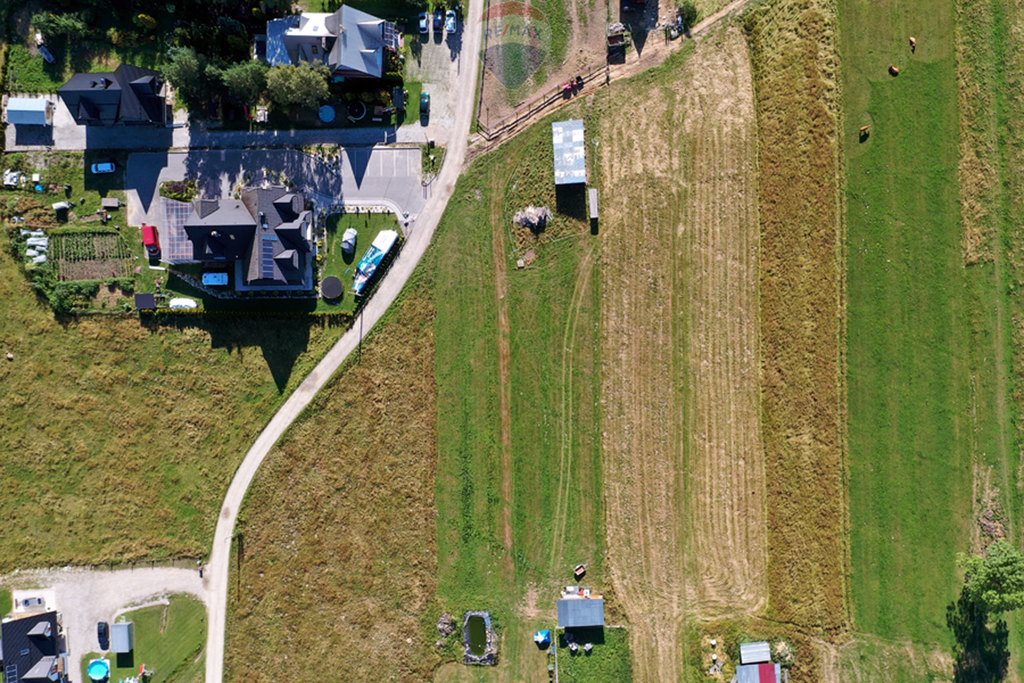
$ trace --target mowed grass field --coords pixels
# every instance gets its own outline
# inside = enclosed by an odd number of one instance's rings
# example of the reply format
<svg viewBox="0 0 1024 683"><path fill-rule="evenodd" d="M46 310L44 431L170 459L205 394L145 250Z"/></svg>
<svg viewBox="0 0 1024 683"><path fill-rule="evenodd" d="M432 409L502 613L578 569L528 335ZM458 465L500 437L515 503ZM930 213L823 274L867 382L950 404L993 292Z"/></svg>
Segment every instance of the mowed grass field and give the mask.
<svg viewBox="0 0 1024 683"><path fill-rule="evenodd" d="M967 269L958 188L958 102L954 5L932 2L926 7L884 2L872 4L840 0L847 177L848 258L848 369L852 594L856 627L889 639L906 638L925 643L950 643L945 610L960 590L955 554L971 550L972 504L972 454L1000 461L1000 421L995 365L1002 354L991 303L1003 294L995 284L992 264ZM859 126L871 124L870 137L859 142ZM901 74L894 78L887 71L889 64L898 64ZM916 54L907 45L910 35L918 38Z"/></svg>
<svg viewBox="0 0 1024 683"><path fill-rule="evenodd" d="M21 567L129 561L144 558L206 556L221 499L237 464L274 409L341 332L293 319L183 318L174 324L144 325L134 317L95 317L60 324L35 296L11 255L6 234L0 236L0 353L12 352L15 360L0 363L0 510L13 532L0 535L0 574Z"/></svg>
<svg viewBox="0 0 1024 683"><path fill-rule="evenodd" d="M544 676L547 661L530 640L532 627L553 626L558 587L572 582L572 567L580 561L588 564L587 584L604 593L608 588L603 567L604 523L600 445L597 243L582 220L561 213L552 222L551 230L560 237L533 239L512 226L511 214L530 203L555 207L549 125L539 125L503 147L501 154L481 158L461 179L433 246L437 315L435 327L438 404L438 600L441 607L457 614L468 609L490 609L503 630L501 675L520 681ZM524 270L515 269L515 259L531 249L537 259Z"/></svg>

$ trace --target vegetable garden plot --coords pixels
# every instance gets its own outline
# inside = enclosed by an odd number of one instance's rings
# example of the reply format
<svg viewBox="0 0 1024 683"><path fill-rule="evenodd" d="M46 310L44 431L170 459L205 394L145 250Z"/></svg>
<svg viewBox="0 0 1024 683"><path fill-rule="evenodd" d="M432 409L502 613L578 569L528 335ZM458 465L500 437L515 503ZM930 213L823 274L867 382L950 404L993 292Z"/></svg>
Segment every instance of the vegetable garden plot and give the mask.
<svg viewBox="0 0 1024 683"><path fill-rule="evenodd" d="M121 235L114 233L75 233L54 235L51 241L53 251L52 258L58 269L59 279L64 280L86 280L130 276L131 250L126 240Z"/></svg>

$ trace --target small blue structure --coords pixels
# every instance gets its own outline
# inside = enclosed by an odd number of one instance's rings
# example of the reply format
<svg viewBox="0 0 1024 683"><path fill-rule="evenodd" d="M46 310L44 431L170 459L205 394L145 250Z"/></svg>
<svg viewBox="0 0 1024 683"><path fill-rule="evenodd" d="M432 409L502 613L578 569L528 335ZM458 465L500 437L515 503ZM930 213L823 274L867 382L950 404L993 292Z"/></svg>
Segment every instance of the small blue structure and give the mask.
<svg viewBox="0 0 1024 683"><path fill-rule="evenodd" d="M548 628L543 630L538 630L534 635L534 641L539 647L546 648L550 645L552 637L552 632Z"/></svg>
<svg viewBox="0 0 1024 683"><path fill-rule="evenodd" d="M206 286L226 286L228 283L228 273L224 272L206 272L202 274L202 284Z"/></svg>
<svg viewBox="0 0 1024 683"><path fill-rule="evenodd" d="M13 125L23 125L48 126L52 125L52 116L53 108L50 102L44 97L11 97L8 101L6 110L7 122Z"/></svg>

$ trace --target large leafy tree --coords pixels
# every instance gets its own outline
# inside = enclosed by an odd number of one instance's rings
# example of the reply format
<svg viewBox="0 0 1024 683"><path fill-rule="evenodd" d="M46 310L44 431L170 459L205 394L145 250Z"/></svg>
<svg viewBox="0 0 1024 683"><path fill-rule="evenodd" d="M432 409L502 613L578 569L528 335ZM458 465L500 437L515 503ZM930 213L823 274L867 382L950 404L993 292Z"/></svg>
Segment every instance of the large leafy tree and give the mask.
<svg viewBox="0 0 1024 683"><path fill-rule="evenodd" d="M985 606L993 613L1006 612L1024 607L1024 554L1007 541L999 540L989 546L985 554L961 558L962 565L965 571L965 591L971 599Z"/></svg>
<svg viewBox="0 0 1024 683"><path fill-rule="evenodd" d="M220 77L229 96L239 103L251 106L255 104L263 95L266 90L268 65L256 60L234 64L220 71Z"/></svg>
<svg viewBox="0 0 1024 683"><path fill-rule="evenodd" d="M330 71L323 65L316 65L306 62L296 66L284 65L271 67L267 73L267 89L270 100L276 105L285 109L291 109L295 107L315 107L329 97L328 77Z"/></svg>
<svg viewBox="0 0 1024 683"><path fill-rule="evenodd" d="M200 106L209 93L209 66L205 57L191 48L179 47L171 50L169 54L170 59L164 70L166 77L175 87L178 97L191 108Z"/></svg>
<svg viewBox="0 0 1024 683"><path fill-rule="evenodd" d="M78 13L61 13L41 12L34 15L31 22L35 29L43 34L45 39L53 40L58 39L79 39L87 36L90 30L82 15Z"/></svg>

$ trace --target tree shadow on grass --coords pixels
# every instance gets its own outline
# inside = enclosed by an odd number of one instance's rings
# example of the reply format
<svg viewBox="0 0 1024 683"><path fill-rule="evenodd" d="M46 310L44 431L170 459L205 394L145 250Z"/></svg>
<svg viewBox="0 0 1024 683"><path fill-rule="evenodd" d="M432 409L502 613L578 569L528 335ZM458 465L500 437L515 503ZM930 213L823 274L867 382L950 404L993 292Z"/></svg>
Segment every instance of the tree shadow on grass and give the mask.
<svg viewBox="0 0 1024 683"><path fill-rule="evenodd" d="M972 600L964 589L956 601L947 606L947 624L954 638L954 681L980 683L1002 681L1007 676L1009 659L1008 638L1008 627L1005 620L997 618L994 624L989 623L989 612L985 606Z"/></svg>

